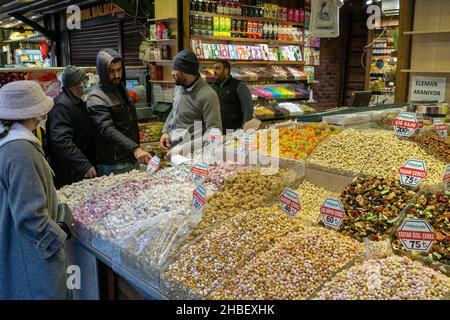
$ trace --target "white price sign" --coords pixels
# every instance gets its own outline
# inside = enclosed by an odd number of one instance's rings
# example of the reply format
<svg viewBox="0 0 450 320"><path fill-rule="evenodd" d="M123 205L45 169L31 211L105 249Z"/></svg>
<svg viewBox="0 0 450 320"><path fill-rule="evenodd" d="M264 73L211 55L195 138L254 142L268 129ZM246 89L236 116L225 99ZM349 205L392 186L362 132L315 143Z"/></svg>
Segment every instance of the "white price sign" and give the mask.
<svg viewBox="0 0 450 320"><path fill-rule="evenodd" d="M208 165L205 163L196 163L191 169L193 183L197 185L203 183L206 179L208 176Z"/></svg>
<svg viewBox="0 0 450 320"><path fill-rule="evenodd" d="M160 159L159 157L155 155L149 160L147 168L147 172L152 173L153 173L158 170L160 163Z"/></svg>
<svg viewBox="0 0 450 320"><path fill-rule="evenodd" d="M213 128L209 130L208 141L211 143L217 143L221 142L222 138L222 131L218 128Z"/></svg>
<svg viewBox="0 0 450 320"><path fill-rule="evenodd" d="M201 185L200 185L196 187L196 188L193 192L193 206L196 213L200 213L203 209L206 203L206 189Z"/></svg>
<svg viewBox="0 0 450 320"><path fill-rule="evenodd" d="M447 164L445 169L443 181L444 183L445 190L450 190L450 164Z"/></svg>
<svg viewBox="0 0 450 320"><path fill-rule="evenodd" d="M323 223L327 226L336 229L338 229L344 219L345 213L344 209L341 202L337 199L331 198L326 198L320 209L321 214Z"/></svg>
<svg viewBox="0 0 450 320"><path fill-rule="evenodd" d="M244 134L238 141L238 151L246 153L250 152L255 150L256 142L255 143L256 135L254 134Z"/></svg>
<svg viewBox="0 0 450 320"><path fill-rule="evenodd" d="M434 126L435 130L440 137L443 138L447 138L448 136L447 127L445 123L444 122L443 124L441 119L434 119Z"/></svg>
<svg viewBox="0 0 450 320"><path fill-rule="evenodd" d="M396 234L403 244L406 249L411 251L415 251L426 252L430 249L435 238L434 230L427 221L419 219L405 219L401 225L398 229Z"/></svg>
<svg viewBox="0 0 450 320"><path fill-rule="evenodd" d="M287 214L294 216L301 208L300 200L298 194L290 188L286 188L280 196L279 198L281 210Z"/></svg>
<svg viewBox="0 0 450 320"><path fill-rule="evenodd" d="M406 162L399 170L401 184L404 185L413 187L417 186L420 182L428 176L426 165L424 161L420 160L411 159Z"/></svg>
<svg viewBox="0 0 450 320"><path fill-rule="evenodd" d="M392 123L394 127L395 133L400 136L406 136L406 137L410 136L421 126L417 118L415 113L407 112L402 112L394 119Z"/></svg>

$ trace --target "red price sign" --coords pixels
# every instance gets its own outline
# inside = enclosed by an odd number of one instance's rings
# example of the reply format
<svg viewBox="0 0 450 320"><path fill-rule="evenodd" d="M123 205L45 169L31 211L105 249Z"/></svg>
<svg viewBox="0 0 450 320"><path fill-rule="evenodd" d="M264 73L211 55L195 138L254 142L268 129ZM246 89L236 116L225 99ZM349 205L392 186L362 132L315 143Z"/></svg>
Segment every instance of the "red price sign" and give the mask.
<svg viewBox="0 0 450 320"><path fill-rule="evenodd" d="M282 211L292 216L294 216L301 208L300 200L298 194L290 188L286 188L280 196L279 199L280 203L280 207Z"/></svg>
<svg viewBox="0 0 450 320"><path fill-rule="evenodd" d="M191 169L192 177L192 181L196 184L200 184L204 182L208 176L208 165L205 163L196 163Z"/></svg>
<svg viewBox="0 0 450 320"><path fill-rule="evenodd" d="M322 205L320 209L321 214L323 223L327 226L336 229L338 229L344 219L345 213L344 209L341 202L337 199L327 198Z"/></svg>
<svg viewBox="0 0 450 320"><path fill-rule="evenodd" d="M401 184L403 185L415 187L424 179L429 175L426 168L425 162L421 160L416 160L412 159L407 161L399 170Z"/></svg>
<svg viewBox="0 0 450 320"><path fill-rule="evenodd" d="M416 130L417 129L421 127L421 124L419 123L415 114L410 112L402 112L394 119L392 123L394 127L395 133L400 136L411 136Z"/></svg>

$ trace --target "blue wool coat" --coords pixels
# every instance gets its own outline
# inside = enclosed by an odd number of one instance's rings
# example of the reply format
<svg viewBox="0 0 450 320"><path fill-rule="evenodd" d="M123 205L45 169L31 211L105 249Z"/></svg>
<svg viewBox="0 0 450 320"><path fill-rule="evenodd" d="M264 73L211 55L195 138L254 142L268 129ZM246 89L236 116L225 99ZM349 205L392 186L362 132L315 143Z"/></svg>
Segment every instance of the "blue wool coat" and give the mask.
<svg viewBox="0 0 450 320"><path fill-rule="evenodd" d="M54 220L56 218L58 202L51 172L45 160L40 146L28 140L15 140L4 144L0 145L0 299L70 299L70 293L66 286L67 270L67 263L63 245L67 235L57 224Z"/></svg>

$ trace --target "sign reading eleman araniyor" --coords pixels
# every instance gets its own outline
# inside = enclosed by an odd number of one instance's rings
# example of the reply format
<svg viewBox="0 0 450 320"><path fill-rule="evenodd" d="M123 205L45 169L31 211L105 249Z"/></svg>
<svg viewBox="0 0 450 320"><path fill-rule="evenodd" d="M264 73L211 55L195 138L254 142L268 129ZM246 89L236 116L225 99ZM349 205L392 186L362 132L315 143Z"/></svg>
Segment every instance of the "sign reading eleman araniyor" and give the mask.
<svg viewBox="0 0 450 320"><path fill-rule="evenodd" d="M432 101L443 102L445 99L446 81L446 77L436 77L416 76L412 77L411 95L410 100L418 102L425 101Z"/></svg>

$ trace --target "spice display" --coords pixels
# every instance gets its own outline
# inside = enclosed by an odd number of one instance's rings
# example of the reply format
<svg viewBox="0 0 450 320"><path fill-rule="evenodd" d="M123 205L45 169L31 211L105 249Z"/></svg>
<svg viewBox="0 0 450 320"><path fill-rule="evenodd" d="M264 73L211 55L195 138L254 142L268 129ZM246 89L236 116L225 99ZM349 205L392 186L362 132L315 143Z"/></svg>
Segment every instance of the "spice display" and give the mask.
<svg viewBox="0 0 450 320"><path fill-rule="evenodd" d="M268 208L259 208L254 210L236 215L204 237L197 243L189 247L169 268L165 276L168 281L186 286L201 295L205 295L228 278L230 274L243 263L260 251L266 249L287 234L303 228L295 220L288 216Z"/></svg>
<svg viewBox="0 0 450 320"><path fill-rule="evenodd" d="M363 252L363 246L352 239L329 230L315 227L306 227L284 237L269 250L258 255L235 274L228 283L219 287L211 293L211 297L217 299L304 299L309 296L334 273L351 261Z"/></svg>
<svg viewBox="0 0 450 320"><path fill-rule="evenodd" d="M333 198L337 198L338 194L332 192L324 188L317 186L306 180L304 180L298 187L296 191L299 196L301 200L301 211L294 217L314 223L317 222L320 217L320 208L324 200L328 197Z"/></svg>
<svg viewBox="0 0 450 320"><path fill-rule="evenodd" d="M428 221L433 228L435 233L435 240L430 250L426 255L428 260L435 261L445 264L450 265L450 192L436 191L438 192L425 192L419 195L414 205L408 207L407 217L412 218L420 218ZM393 243L394 249L401 250L405 250L401 242L397 238Z"/></svg>
<svg viewBox="0 0 450 320"><path fill-rule="evenodd" d="M434 184L439 183L442 179L442 173L444 169L444 163L435 157L426 152L416 144L410 141L400 140L390 131L363 132L352 129L348 129L333 136L324 143L318 149L309 159L313 165L317 165L325 170L331 169L332 171L356 173L362 172L366 174L375 175L387 178L399 179L399 169L404 163L410 159L419 159L425 161L428 172L428 178L424 180L423 184Z"/></svg>
<svg viewBox="0 0 450 320"><path fill-rule="evenodd" d="M407 203L416 193L400 185L399 180L386 179L372 176L366 177L360 176L353 181L342 193L339 197L346 212L343 222L338 231L361 241L366 237L370 240L375 241L387 238L399 219L401 211L405 208Z"/></svg>
<svg viewBox="0 0 450 320"><path fill-rule="evenodd" d="M65 203L69 205L73 209L75 206L96 193L102 192L122 182L129 180L146 177L146 173L134 170L130 172L125 174L98 177L93 179L87 179L64 187L58 190L58 196L60 201Z"/></svg>
<svg viewBox="0 0 450 320"><path fill-rule="evenodd" d="M422 146L429 152L436 156L440 159L446 163L450 163L450 143L441 139L437 136L431 135L425 135L421 136L414 136L410 139L418 143Z"/></svg>
<svg viewBox="0 0 450 320"><path fill-rule="evenodd" d="M351 267L339 273L330 281L326 283L316 295L316 299L349 300L428 300L447 299L450 292L450 278L416 261L413 261L406 257L395 256L391 256L384 259L378 260L368 260Z"/></svg>

